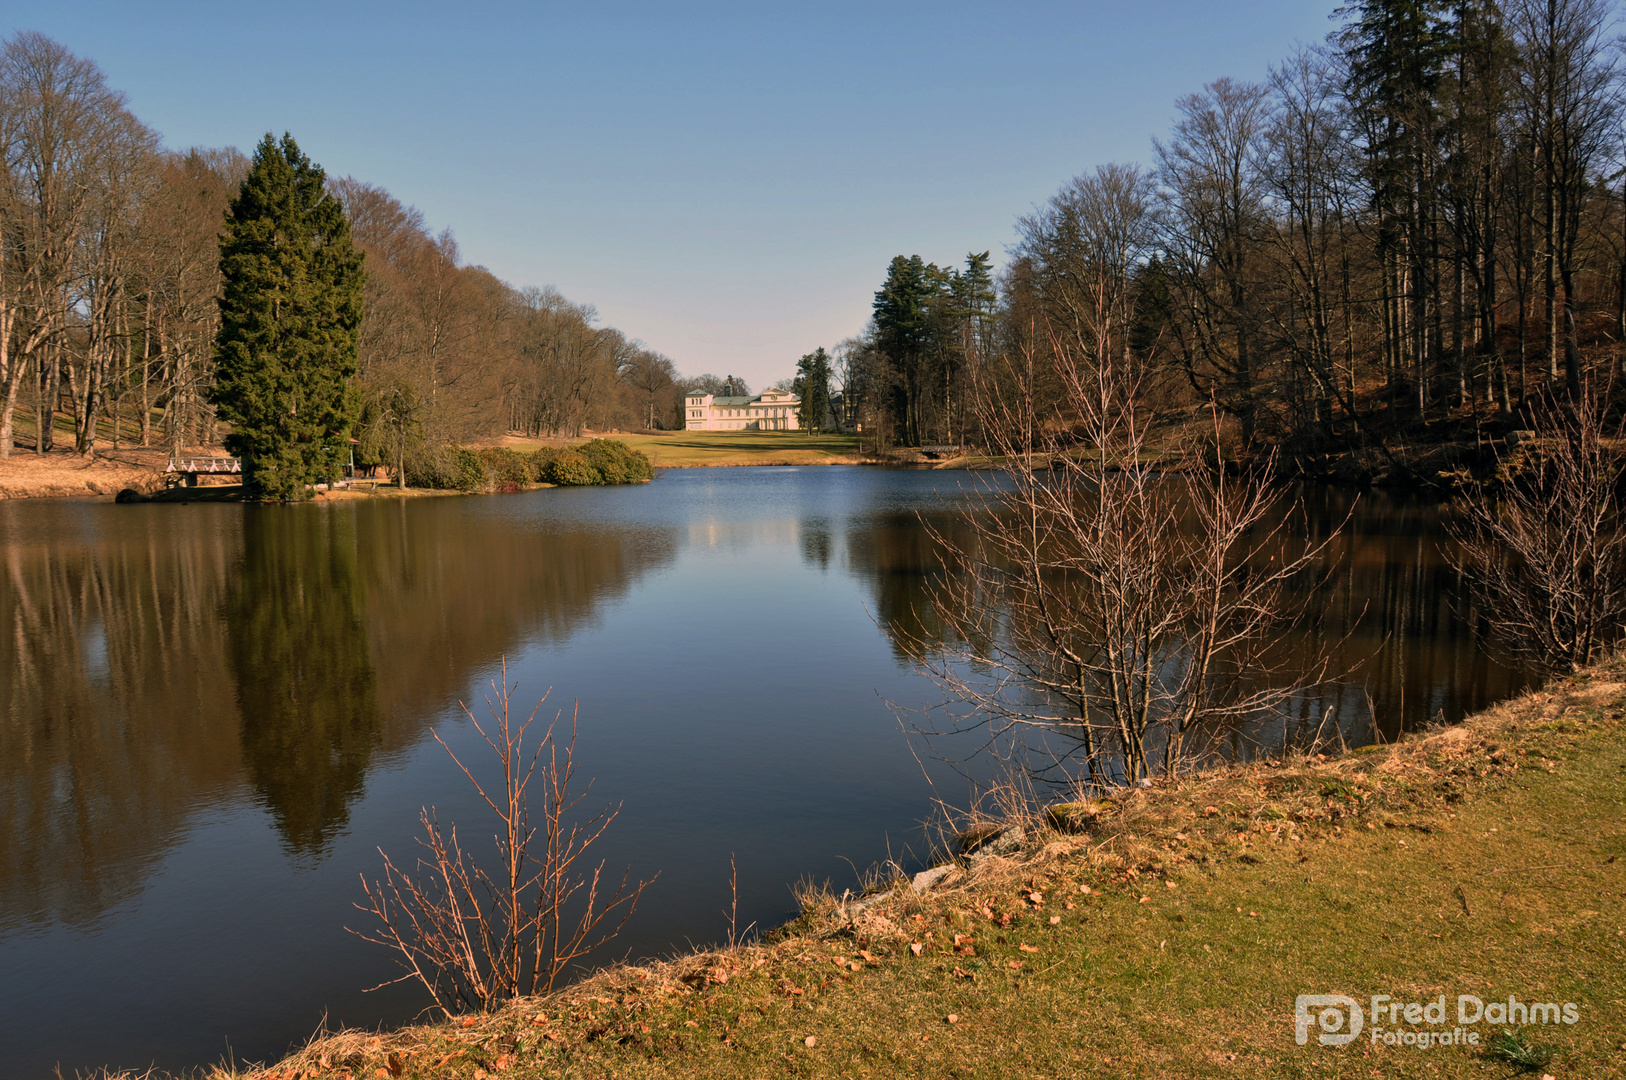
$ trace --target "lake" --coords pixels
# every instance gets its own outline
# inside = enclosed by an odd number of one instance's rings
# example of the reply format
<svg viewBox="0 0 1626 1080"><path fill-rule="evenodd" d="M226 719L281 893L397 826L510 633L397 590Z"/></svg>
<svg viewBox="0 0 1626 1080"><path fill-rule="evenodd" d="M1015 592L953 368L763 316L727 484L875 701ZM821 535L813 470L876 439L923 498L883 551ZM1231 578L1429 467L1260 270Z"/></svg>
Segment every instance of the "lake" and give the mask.
<svg viewBox="0 0 1626 1080"><path fill-rule="evenodd" d="M947 767L922 769L896 712L942 701L888 630L919 615L936 558L921 519L951 520L969 473L852 467L669 470L645 486L280 507L0 501L0 703L0 1077L34 1077L101 1066L182 1068L216 1061L272 1059L319 1028L408 1022L428 1000L410 984L364 992L398 973L389 953L346 932L364 926L360 877L380 874L380 850L411 860L421 807L432 804L474 850L490 830L472 791L430 732L469 758L478 752L458 701L477 709L504 658L526 710L551 687L544 715L580 707L579 771L595 781L588 803L623 807L596 854L640 877L660 874L610 956L649 957L719 940L728 930L731 856L738 867L739 925L770 926L793 914L790 886L804 876L850 886L857 869L890 857L914 867L930 853L922 831L934 794L966 791ZM1311 597L1351 679L1329 696L1349 742L1461 717L1529 681L1483 653L1462 613L1458 579L1442 558L1443 510L1421 496L1307 487L1292 492L1309 535L1324 534L1354 508L1329 580Z"/></svg>

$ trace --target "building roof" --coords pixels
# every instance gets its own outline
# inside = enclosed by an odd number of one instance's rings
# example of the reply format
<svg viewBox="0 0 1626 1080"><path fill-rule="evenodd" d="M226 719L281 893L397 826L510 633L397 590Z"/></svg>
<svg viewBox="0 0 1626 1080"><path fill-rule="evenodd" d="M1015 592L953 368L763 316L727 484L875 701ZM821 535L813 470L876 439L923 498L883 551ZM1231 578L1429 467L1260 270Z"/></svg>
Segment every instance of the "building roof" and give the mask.
<svg viewBox="0 0 1626 1080"><path fill-rule="evenodd" d="M711 405L725 407L740 407L747 406L752 403L761 401L764 395L760 394L751 396L714 396ZM800 402L796 395L785 392L768 391L771 393L782 393L786 395L780 401L788 403ZM688 392L687 397L705 396L704 391L697 390Z"/></svg>

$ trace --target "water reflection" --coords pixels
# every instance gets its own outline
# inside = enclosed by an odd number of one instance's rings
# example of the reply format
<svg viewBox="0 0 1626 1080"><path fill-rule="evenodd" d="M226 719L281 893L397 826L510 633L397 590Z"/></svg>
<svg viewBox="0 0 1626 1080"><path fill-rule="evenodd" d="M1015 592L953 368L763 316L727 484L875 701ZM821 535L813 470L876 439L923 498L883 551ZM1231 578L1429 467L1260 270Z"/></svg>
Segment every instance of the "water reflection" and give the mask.
<svg viewBox="0 0 1626 1080"><path fill-rule="evenodd" d="M0 846L0 1078L109 1064L185 1068L216 1059L227 1037L238 1055L274 1058L321 1020L358 1027L409 1021L424 1004L409 987L363 996L362 989L396 974L387 955L348 936L360 872L377 873L377 848L409 856L422 804L472 829L486 812L438 747L422 745L429 726L477 754L471 731L453 720L455 699L478 694L498 656L509 655L528 701L553 684L558 705L582 698L582 774L597 779L591 799L626 805L601 854L643 876L661 870L659 892L616 946L642 957L716 938L732 900L730 856L738 855L740 922L772 925L790 910L788 885L804 873L850 883L851 868L906 851L934 790L958 798L952 772L915 758L884 701L924 709L937 697L885 631L943 635L924 593L944 567L916 512L957 545L970 536L952 503L962 474L824 468L679 471L641 488L280 508L0 504ZM1439 512L1429 504L1371 495L1360 502L1335 582L1309 595L1332 633L1357 624L1348 655L1368 659L1338 696L1299 700L1276 738L1364 707L1369 689L1385 724L1455 716L1513 688L1514 677L1484 659L1450 601L1456 584L1434 554ZM1305 491L1311 532L1341 518L1347 495Z"/></svg>
<svg viewBox="0 0 1626 1080"><path fill-rule="evenodd" d="M8 645L0 650L0 697L6 712L0 742L0 932L48 921L83 927L139 889L142 875L195 805L234 785L241 769L233 678L219 624L223 589L240 552L240 534L217 521L193 520L179 537L174 522L143 514L122 522L116 533L84 519L81 507L30 508L37 533L22 535L0 516L5 568L0 583L0 620Z"/></svg>
<svg viewBox="0 0 1626 1080"><path fill-rule="evenodd" d="M350 803L360 794L367 767L380 741L378 705L365 607L365 587L359 575L356 518L347 514L308 514L302 508L247 507L243 516L243 558L229 585L224 624L241 722L241 740L246 771L288 845L298 853L317 854L347 821Z"/></svg>
<svg viewBox="0 0 1626 1080"><path fill-rule="evenodd" d="M1242 758L1327 737L1354 745L1389 739L1431 723L1453 722L1528 685L1533 674L1487 656L1462 582L1446 560L1445 506L1423 496L1381 491L1359 494L1346 489L1308 485L1294 488L1266 529L1285 522L1280 549L1291 556L1337 533L1316 572L1296 581L1286 601L1307 611L1312 629L1282 642L1283 651L1295 653L1298 670L1313 669L1318 654L1328 653L1335 682L1291 699L1279 714L1227 735L1226 754ZM882 508L851 520L845 539L846 567L868 585L876 617L900 662L909 663L909 643L951 644L950 631L932 605L935 586L955 565L941 546L967 552L976 539L962 509L945 499L932 507Z"/></svg>
<svg viewBox="0 0 1626 1080"><path fill-rule="evenodd" d="M563 525L498 506L473 526L466 499L409 508L397 501L354 507L0 506L0 624L8 640L0 664L0 935L50 923L85 927L140 891L146 873L198 810L248 788L266 809L290 855L318 859L346 823L373 764L414 744L480 667L528 642L563 639L594 619L598 607L673 558L677 545L672 528L577 520Z"/></svg>

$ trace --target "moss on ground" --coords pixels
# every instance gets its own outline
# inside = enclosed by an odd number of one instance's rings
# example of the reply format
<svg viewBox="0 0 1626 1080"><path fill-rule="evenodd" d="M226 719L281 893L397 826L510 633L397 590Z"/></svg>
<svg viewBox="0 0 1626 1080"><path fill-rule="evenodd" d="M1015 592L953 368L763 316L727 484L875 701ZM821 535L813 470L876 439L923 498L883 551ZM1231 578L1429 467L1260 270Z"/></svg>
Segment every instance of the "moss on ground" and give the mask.
<svg viewBox="0 0 1626 1080"><path fill-rule="evenodd" d="M512 1003L501 1012L381 1035L345 1032L316 1042L255 1078L711 1077L1505 1077L1516 1071L1472 1047L1295 1045L1293 1010L1297 993L1387 994L1418 1003L1457 996L1578 1003L1578 1024L1526 1027L1524 1035L1554 1050L1545 1071L1560 1077L1626 1076L1626 746L1621 741L1626 665L1617 661L1493 709L1447 731L1342 756L1259 763L1133 792L1065 822L1082 834L1029 829L1030 845L1013 858L989 857L922 896L895 882L892 895L861 910L814 896L801 918L762 944L689 956L661 965L611 969L552 997ZM1498 1029L1481 1021L1482 1041Z"/></svg>

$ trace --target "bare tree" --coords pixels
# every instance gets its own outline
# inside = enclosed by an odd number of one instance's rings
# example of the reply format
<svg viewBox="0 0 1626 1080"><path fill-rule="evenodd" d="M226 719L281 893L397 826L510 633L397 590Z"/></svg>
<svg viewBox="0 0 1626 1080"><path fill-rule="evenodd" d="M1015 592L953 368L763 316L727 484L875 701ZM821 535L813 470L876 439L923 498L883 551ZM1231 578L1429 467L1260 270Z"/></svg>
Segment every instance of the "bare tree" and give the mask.
<svg viewBox="0 0 1626 1080"><path fill-rule="evenodd" d="M1509 5L1509 28L1519 50L1518 87L1533 154L1533 169L1540 200L1538 215L1549 378L1560 378L1560 357L1569 396L1580 397L1582 376L1575 321L1578 245L1583 207L1597 167L1618 144L1621 104L1618 47L1604 37L1609 12L1602 0L1514 0Z"/></svg>
<svg viewBox="0 0 1626 1080"><path fill-rule="evenodd" d="M1268 88L1223 78L1176 102L1179 114L1171 140L1153 142L1159 162L1161 245L1171 264L1184 316L1173 324L1189 332L1176 334L1177 358L1197 393L1214 399L1240 421L1244 446L1252 446L1263 387L1259 292L1261 288L1257 252L1265 230L1263 160L1271 116Z"/></svg>
<svg viewBox="0 0 1626 1080"><path fill-rule="evenodd" d="M1454 526L1455 548L1447 549L1447 559L1469 582L1498 643L1511 655L1557 672L1575 671L1597 659L1618 640L1626 610L1626 539L1620 493L1622 466L1617 430L1606 432L1601 404L1586 393L1571 403L1560 403L1551 395L1531 403L1534 436L1518 458L1503 461L1504 481L1496 491L1474 487L1461 496L1462 520Z"/></svg>
<svg viewBox="0 0 1626 1080"><path fill-rule="evenodd" d="M490 1013L508 998L550 991L570 965L614 937L630 917L649 882L630 883L630 869L611 892L601 863L584 870L589 851L618 815L619 807L607 807L582 822L572 817L587 791L574 792L576 721L574 712L567 741L559 742L558 715L528 753L524 742L546 695L523 721L515 722L510 713L512 693L505 665L486 702L491 719L483 725L465 705L464 713L496 757L502 773L502 790L488 789L438 735L433 735L498 819L495 841L498 869L492 874L462 850L455 823L443 829L431 807L421 811L424 836L416 874L399 869L384 852L384 879L377 883L362 879L368 903L355 905L376 918L378 927L352 934L395 950L406 973L393 982L418 980L446 1015L471 1008ZM533 779L541 783L541 824L533 819L529 798Z"/></svg>
<svg viewBox="0 0 1626 1080"><path fill-rule="evenodd" d="M674 391L681 391L676 385L677 377L676 367L669 358L645 348L639 347L625 375L627 381L638 393L643 411L642 419L645 427L666 427L672 418Z"/></svg>
<svg viewBox="0 0 1626 1080"><path fill-rule="evenodd" d="M1138 167L1110 163L1067 183L1044 208L1020 220L1017 257L1030 265L1047 332L1032 346L1043 350L1054 336L1071 357L1109 363L1126 376L1134 369L1127 333L1133 309L1133 279L1136 269L1153 250L1155 236L1151 214L1153 190L1150 177ZM1114 362L1108 353L1120 351L1122 362Z"/></svg>
<svg viewBox="0 0 1626 1080"><path fill-rule="evenodd" d="M76 255L88 224L106 116L123 112L123 99L107 87L100 69L41 34L24 30L7 39L0 49L0 105L6 185L3 254L6 267L0 299L0 329L6 332L0 354L0 458L10 456L13 414L25 368L31 365L38 377L36 449L43 454L51 446L51 420L60 388L64 337L69 329Z"/></svg>
<svg viewBox="0 0 1626 1080"><path fill-rule="evenodd" d="M932 592L932 611L948 633L914 638L907 647L991 740L1023 737L1023 731L1061 734L1071 747L1051 760L1070 781L1075 767L1097 788L1175 772L1187 762L1194 738L1265 713L1325 674L1325 661L1294 662L1278 641L1302 616L1288 602L1286 587L1321 558L1324 542L1292 555L1281 543L1286 519L1278 514L1283 494L1268 463L1247 474L1231 475L1213 459L1215 444L1153 454L1136 381L1109 363L1071 363L1069 349L1054 349L1068 425L1047 423L1036 408L1031 354L1001 371L984 391L980 416L992 450L1004 461L1002 481L981 491L970 519L974 542L956 545L938 536L952 567Z"/></svg>
<svg viewBox="0 0 1626 1080"><path fill-rule="evenodd" d="M138 265L142 203L153 193L158 175L157 136L122 108L108 109L101 119L97 151L90 173L94 185L79 253L80 270L76 275L75 307L83 324L83 345L78 357L70 351L68 370L74 405L76 452L92 454L96 440L98 420L109 391L127 365L132 338L130 286Z"/></svg>

